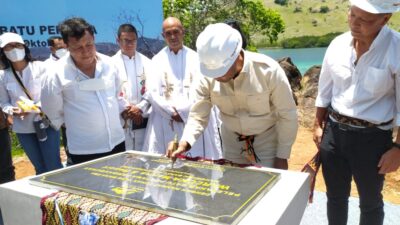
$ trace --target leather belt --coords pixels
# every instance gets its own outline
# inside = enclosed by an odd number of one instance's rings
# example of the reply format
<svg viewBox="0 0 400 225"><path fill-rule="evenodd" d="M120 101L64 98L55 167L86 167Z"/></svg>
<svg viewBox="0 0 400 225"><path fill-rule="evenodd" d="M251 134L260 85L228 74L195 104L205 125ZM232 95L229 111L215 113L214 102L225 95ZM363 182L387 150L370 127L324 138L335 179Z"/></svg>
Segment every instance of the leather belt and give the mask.
<svg viewBox="0 0 400 225"><path fill-rule="evenodd" d="M354 126L365 127L369 127L367 128L382 126L389 125L394 120L390 120L379 124L375 124L367 121L365 120L355 118L339 114L339 113L334 110L330 107L329 106L328 111L329 115L338 122L341 123Z"/></svg>

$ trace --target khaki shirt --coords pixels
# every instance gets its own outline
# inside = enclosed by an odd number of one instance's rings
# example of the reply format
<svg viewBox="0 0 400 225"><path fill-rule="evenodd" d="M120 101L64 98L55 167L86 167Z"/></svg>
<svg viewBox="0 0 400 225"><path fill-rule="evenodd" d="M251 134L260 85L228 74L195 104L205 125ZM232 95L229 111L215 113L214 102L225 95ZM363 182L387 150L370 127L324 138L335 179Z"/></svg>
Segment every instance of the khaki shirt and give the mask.
<svg viewBox="0 0 400 225"><path fill-rule="evenodd" d="M295 139L297 132L297 113L290 86L285 73L276 61L265 55L254 53L244 51L244 67L237 78L226 83L219 82L214 79L205 77L200 80L195 92L195 104L192 106L182 139L192 145L207 124L209 115L212 105L216 105L219 109L223 126L239 134L248 135L256 135L262 133L271 127L276 125L277 135L277 153L276 157L283 158L289 158L292 145Z"/></svg>

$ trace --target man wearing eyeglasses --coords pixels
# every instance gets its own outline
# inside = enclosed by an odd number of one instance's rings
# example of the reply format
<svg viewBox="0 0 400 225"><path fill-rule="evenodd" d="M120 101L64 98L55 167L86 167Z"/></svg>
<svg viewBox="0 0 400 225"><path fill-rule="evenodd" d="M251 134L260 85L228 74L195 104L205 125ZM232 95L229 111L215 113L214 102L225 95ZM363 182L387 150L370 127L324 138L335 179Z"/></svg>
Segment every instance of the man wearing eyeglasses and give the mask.
<svg viewBox="0 0 400 225"><path fill-rule="evenodd" d="M155 71L153 85L149 87L150 96L149 100L152 104L152 111L146 137L144 149L150 152L164 154L169 142L174 139L175 134L179 139L182 134L184 126L187 120L190 108L193 102L191 98L194 84L201 76L198 71L198 58L196 52L183 45L184 34L185 32L180 20L174 17L170 17L164 20L162 30L162 35L167 45L152 59L153 67ZM209 123L205 133L197 142L193 144L191 155L193 157L198 156L213 159L217 159L221 158L221 146L218 131L216 113L211 113Z"/></svg>
<svg viewBox="0 0 400 225"><path fill-rule="evenodd" d="M123 24L119 26L117 40L120 50L112 57L119 71L122 81L122 88L120 94L129 104L122 114L124 120L125 142L126 148L130 150L142 150L147 122L147 116L150 105L142 97L146 91L146 78L150 75L151 61L144 55L136 51L137 47L138 36L136 28L131 24Z"/></svg>

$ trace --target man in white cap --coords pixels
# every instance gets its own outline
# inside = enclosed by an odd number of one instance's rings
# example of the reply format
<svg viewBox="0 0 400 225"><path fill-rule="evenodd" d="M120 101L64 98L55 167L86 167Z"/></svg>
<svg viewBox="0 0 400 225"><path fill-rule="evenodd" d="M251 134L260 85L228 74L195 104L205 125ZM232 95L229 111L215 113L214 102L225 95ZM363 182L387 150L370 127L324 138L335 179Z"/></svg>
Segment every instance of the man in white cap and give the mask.
<svg viewBox="0 0 400 225"><path fill-rule="evenodd" d="M198 38L196 43L200 64L200 71L205 77L201 79L199 84L196 88L196 100L190 111L189 118L177 150L172 153L172 149L168 148L168 155L174 159L177 155L189 150L192 144L201 133L207 124L211 106L216 105L220 111L221 121L221 133L224 158L239 164L255 164L282 169L288 169L287 160L290 156L291 148L297 133L297 117L296 108L287 78L283 70L276 61L265 55L248 52L242 49L242 41L240 33L228 25L221 23L208 25Z"/></svg>
<svg viewBox="0 0 400 225"><path fill-rule="evenodd" d="M398 133L393 143L392 132L393 126L400 126L400 35L386 26L393 12L398 11L399 0L350 0L351 5L348 15L350 31L335 38L327 49L320 76L318 94L316 101L317 112L315 122L314 141L320 149L323 173L327 189L328 202L327 207L329 224L341 225L347 223L348 205L348 198L350 194L352 177L356 184L360 198L360 225L376 225L383 224L384 214L383 208L382 191L385 174L398 170L400 163L400 134Z"/></svg>

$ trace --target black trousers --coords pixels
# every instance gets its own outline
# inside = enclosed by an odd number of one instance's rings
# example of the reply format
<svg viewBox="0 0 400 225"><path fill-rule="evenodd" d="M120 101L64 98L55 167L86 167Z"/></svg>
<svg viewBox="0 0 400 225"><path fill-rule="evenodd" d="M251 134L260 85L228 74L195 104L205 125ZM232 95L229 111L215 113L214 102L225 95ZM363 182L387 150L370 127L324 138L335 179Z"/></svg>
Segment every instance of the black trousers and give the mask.
<svg viewBox="0 0 400 225"><path fill-rule="evenodd" d="M10 136L8 130L8 128L2 128L4 129L0 129L0 184L15 180L15 176L14 167L12 162L11 147L11 143Z"/></svg>
<svg viewBox="0 0 400 225"><path fill-rule="evenodd" d="M67 161L67 166L75 165L81 163L96 159L107 156L122 152L126 151L125 144L125 142L121 142L121 143L117 145L109 152L97 154L81 155L77 155L69 153L70 160Z"/></svg>
<svg viewBox="0 0 400 225"><path fill-rule="evenodd" d="M391 148L392 140L392 131L375 128L356 128L331 121L328 121L320 148L321 152L322 170L327 189L327 208L328 220L330 225L347 225L348 201L351 189L351 181L353 177L356 184L360 199L360 225L382 225L384 218L382 190L384 181L384 175L378 174L379 169L377 166L382 154Z"/></svg>

